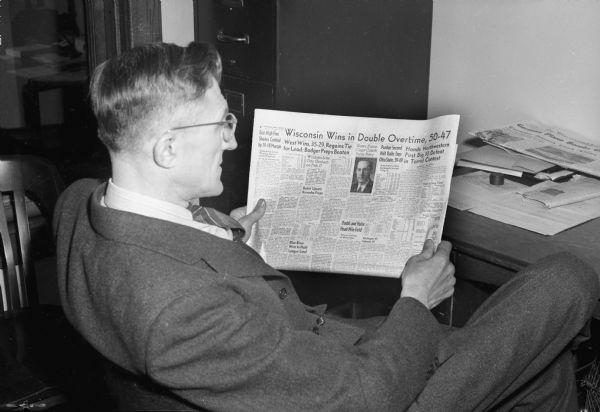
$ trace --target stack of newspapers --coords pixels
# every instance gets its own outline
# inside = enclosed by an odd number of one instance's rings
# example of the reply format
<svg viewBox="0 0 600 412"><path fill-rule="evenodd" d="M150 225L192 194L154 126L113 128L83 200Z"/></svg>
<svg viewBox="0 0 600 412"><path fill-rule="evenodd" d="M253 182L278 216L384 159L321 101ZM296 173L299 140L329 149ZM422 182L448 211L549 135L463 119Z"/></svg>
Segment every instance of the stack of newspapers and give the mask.
<svg viewBox="0 0 600 412"><path fill-rule="evenodd" d="M461 154L457 160L457 165L479 170L479 172L454 178L449 202L450 206L478 214L543 234L551 235L600 216L600 144L561 130L554 129L534 121L511 124L500 128L471 132L485 144L481 147ZM486 176L488 172L502 173L510 178L517 177L501 187L488 187Z"/></svg>
<svg viewBox="0 0 600 412"><path fill-rule="evenodd" d="M540 180L565 180L577 170L594 175L600 176L600 164L590 165L590 160L599 160L597 150L599 145L566 134L560 131L552 129L537 122L523 122L513 124L497 129L491 129L469 133L484 142L484 146L462 153L457 160L457 165L492 172L497 172L509 176L534 178Z"/></svg>

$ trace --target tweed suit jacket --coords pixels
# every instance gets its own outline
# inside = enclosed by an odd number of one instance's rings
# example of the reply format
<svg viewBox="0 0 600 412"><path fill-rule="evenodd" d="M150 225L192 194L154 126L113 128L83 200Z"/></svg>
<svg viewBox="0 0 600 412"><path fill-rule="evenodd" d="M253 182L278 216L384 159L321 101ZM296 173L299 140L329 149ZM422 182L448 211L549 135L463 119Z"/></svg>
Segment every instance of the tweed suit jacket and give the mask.
<svg viewBox="0 0 600 412"><path fill-rule="evenodd" d="M443 331L426 307L412 298L400 298L384 321L366 327L329 317L317 308L307 307L301 302L288 278L268 265L246 244L225 240L186 226L104 207L99 203L106 185L88 178L75 183L64 192L57 205L54 222L59 274L59 288L64 311L75 328L106 358L132 373L145 376L195 405L209 410L244 411L341 410L380 411L406 409L424 386Z"/></svg>

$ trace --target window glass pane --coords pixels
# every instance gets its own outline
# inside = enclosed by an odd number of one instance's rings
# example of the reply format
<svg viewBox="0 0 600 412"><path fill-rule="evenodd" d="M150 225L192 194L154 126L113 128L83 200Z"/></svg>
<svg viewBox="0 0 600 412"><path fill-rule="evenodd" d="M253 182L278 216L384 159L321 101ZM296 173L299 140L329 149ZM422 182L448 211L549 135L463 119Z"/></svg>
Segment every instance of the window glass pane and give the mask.
<svg viewBox="0 0 600 412"><path fill-rule="evenodd" d="M108 166L106 153L96 138L96 129L87 98L89 77L85 20L84 0L0 0L0 85L0 154L35 154L48 158L54 162L67 182L83 176L103 174Z"/></svg>

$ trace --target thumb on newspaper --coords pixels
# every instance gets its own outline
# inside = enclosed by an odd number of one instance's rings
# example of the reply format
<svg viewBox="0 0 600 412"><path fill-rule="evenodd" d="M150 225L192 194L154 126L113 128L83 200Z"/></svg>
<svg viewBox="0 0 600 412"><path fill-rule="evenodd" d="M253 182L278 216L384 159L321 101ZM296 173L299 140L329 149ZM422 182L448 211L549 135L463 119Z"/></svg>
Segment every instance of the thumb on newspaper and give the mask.
<svg viewBox="0 0 600 412"><path fill-rule="evenodd" d="M238 221L244 228L246 233L243 238L244 242L248 240L251 234L252 228L255 223L265 214L266 208L266 203L264 199L260 199L254 208L250 213L246 214L247 210L247 206L240 207L235 209L230 212L230 216Z"/></svg>

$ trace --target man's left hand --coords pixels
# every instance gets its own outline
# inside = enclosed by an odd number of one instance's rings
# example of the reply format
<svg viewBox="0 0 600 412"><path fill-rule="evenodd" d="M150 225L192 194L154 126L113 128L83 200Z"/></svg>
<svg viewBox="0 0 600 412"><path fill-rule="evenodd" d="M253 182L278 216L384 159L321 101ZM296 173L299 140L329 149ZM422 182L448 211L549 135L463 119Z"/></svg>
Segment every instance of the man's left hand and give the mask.
<svg viewBox="0 0 600 412"><path fill-rule="evenodd" d="M250 237L253 225L265 214L266 208L266 203L264 199L260 199L257 203L254 209L248 214L246 214L247 210L247 206L240 207L235 209L230 212L230 216L235 219L243 226L245 230L245 234L242 239L245 243Z"/></svg>

